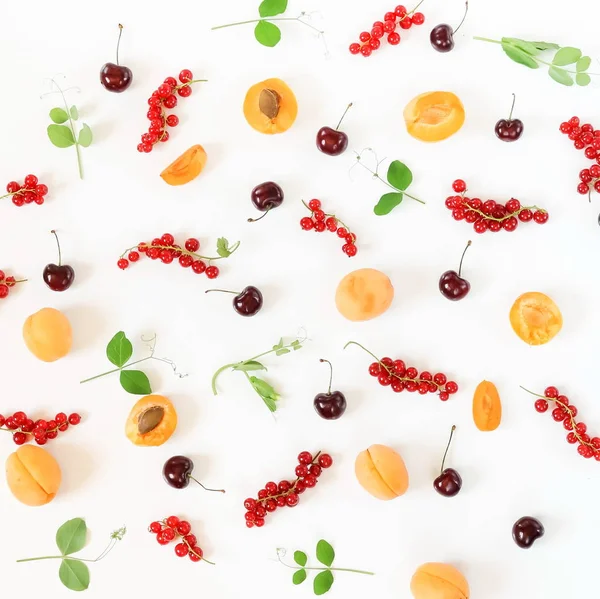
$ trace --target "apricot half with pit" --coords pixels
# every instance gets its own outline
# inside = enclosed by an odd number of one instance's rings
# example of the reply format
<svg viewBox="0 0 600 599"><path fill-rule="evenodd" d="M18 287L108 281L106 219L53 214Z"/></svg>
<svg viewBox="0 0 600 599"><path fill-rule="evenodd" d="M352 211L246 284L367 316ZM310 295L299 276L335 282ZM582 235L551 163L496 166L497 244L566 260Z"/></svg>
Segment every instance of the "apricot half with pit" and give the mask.
<svg viewBox="0 0 600 599"><path fill-rule="evenodd" d="M168 398L159 395L149 395L140 399L133 407L127 419L125 432L128 439L137 446L159 446L166 442L172 435L177 425L177 414L173 405Z"/></svg>
<svg viewBox="0 0 600 599"><path fill-rule="evenodd" d="M54 308L44 308L28 317L24 324L22 334L26 345L33 355L44 362L53 362L67 355L72 347L72 331L70 323L66 316Z"/></svg>
<svg viewBox="0 0 600 599"><path fill-rule="evenodd" d="M358 481L365 490L378 499L383 500L390 500L402 495L407 491L409 484L409 476L402 457L391 448L384 445L375 444L359 454L355 462L355 473Z"/></svg>
<svg viewBox="0 0 600 599"><path fill-rule="evenodd" d="M465 119L465 111L461 100L452 92L435 91L421 94L414 98L406 107L404 111L404 117L407 130L412 137L425 142L436 142L444 140L454 134L463 126Z"/></svg>
<svg viewBox="0 0 600 599"><path fill-rule="evenodd" d="M247 121L253 128L261 133L270 135L282 133L288 130L296 120L298 108L295 95L285 82L276 78L272 78L253 85L247 92L243 106L244 114Z"/></svg>
<svg viewBox="0 0 600 599"><path fill-rule="evenodd" d="M6 464L6 477L9 488L16 499L27 506L39 506L44 505L52 501L58 492L61 482L61 470L55 458L42 448L34 445L23 445L8 457Z"/></svg>
<svg viewBox="0 0 600 599"><path fill-rule="evenodd" d="M163 180L170 185L175 186L182 185L188 183L197 177L202 171L206 165L207 157L206 150L200 145L194 145L187 150L166 168L162 171L160 175Z"/></svg>
<svg viewBox="0 0 600 599"><path fill-rule="evenodd" d="M530 345L541 345L550 341L560 332L563 322L562 315L558 307L550 297L540 292L527 292L517 298L510 311L510 322L515 333L524 341Z"/></svg>
<svg viewBox="0 0 600 599"><path fill-rule="evenodd" d="M460 571L448 564L442 563L427 563L422 565L417 569L412 578L410 588L415 599L469 599L470 595L470 589L467 581Z"/></svg>
<svg viewBox="0 0 600 599"><path fill-rule="evenodd" d="M375 269L366 268L354 271L346 275L339 284L336 291L335 301L338 311L347 319L353 321L364 321L372 319L384 313L391 305L394 295L394 289L389 278L383 273Z"/></svg>

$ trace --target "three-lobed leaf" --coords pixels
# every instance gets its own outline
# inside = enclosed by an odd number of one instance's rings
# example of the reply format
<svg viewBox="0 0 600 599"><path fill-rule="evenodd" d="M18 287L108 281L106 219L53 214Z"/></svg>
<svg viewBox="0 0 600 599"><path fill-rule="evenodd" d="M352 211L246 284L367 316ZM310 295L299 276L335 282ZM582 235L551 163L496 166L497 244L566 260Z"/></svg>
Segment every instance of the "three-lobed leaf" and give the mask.
<svg viewBox="0 0 600 599"><path fill-rule="evenodd" d="M120 383L124 390L131 394L140 395L146 395L152 392L150 383L148 377L144 372L137 370L122 370L120 374Z"/></svg>
<svg viewBox="0 0 600 599"><path fill-rule="evenodd" d="M403 198L403 194L399 192L393 192L382 195L379 201L374 208L374 213L379 216L388 214L397 206L402 202Z"/></svg>
<svg viewBox="0 0 600 599"><path fill-rule="evenodd" d="M259 6L259 13L261 17L271 17L276 16L285 12L287 8L288 0L263 0Z"/></svg>
<svg viewBox="0 0 600 599"><path fill-rule="evenodd" d="M61 108L58 107L51 109L49 115L52 121L57 124L61 124L67 121L69 117L67 113Z"/></svg>
<svg viewBox="0 0 600 599"><path fill-rule="evenodd" d="M308 559L306 553L305 553L301 551L295 551L294 554L294 559L295 563L303 567L306 566Z"/></svg>
<svg viewBox="0 0 600 599"><path fill-rule="evenodd" d="M589 67L591 63L591 58L588 56L583 56L577 61L576 65L576 69L577 73L586 71Z"/></svg>
<svg viewBox="0 0 600 599"><path fill-rule="evenodd" d="M313 584L313 588L315 595L320 595L324 594L329 591L334 581L333 573L329 570L324 570L315 576Z"/></svg>
<svg viewBox="0 0 600 599"><path fill-rule="evenodd" d="M72 132L70 128L64 125L58 124L52 124L47 127L47 133L50 140L56 147L63 148L69 147L75 144L75 140Z"/></svg>
<svg viewBox="0 0 600 599"><path fill-rule="evenodd" d="M298 569L293 575L292 581L294 585L298 585L302 583L306 580L307 576L307 572L303 567L302 569Z"/></svg>
<svg viewBox="0 0 600 599"><path fill-rule="evenodd" d="M579 49L572 47L563 47L557 51L552 61L553 65L560 66L564 66L575 63L582 57L582 53Z"/></svg>
<svg viewBox="0 0 600 599"><path fill-rule="evenodd" d="M515 46L511 43L503 40L501 44L503 50L510 59L518 63L533 69L539 68L538 64L532 56L520 48Z"/></svg>
<svg viewBox="0 0 600 599"><path fill-rule="evenodd" d="M267 47L273 47L277 45L281 39L281 30L275 25L267 21L259 21L256 26L254 32L256 40L261 44Z"/></svg>
<svg viewBox="0 0 600 599"><path fill-rule="evenodd" d="M128 339L123 331L119 331L110 341L107 346L106 351L107 357L110 362L119 368L125 365L131 357L133 353L133 347L131 341Z"/></svg>
<svg viewBox="0 0 600 599"><path fill-rule="evenodd" d="M335 553L333 548L330 543L324 540L320 540L317 544L316 549L316 555L318 560L326 566L329 567L331 566L333 562L335 557Z"/></svg>
<svg viewBox="0 0 600 599"><path fill-rule="evenodd" d="M401 191L405 190L409 187L413 180L413 176L411 170L404 164L398 160L394 160L389 166L387 174L387 180L392 186Z"/></svg>
<svg viewBox="0 0 600 599"><path fill-rule="evenodd" d="M561 68L555 66L551 66L548 72L552 79L561 84L567 86L573 86L573 79L571 75L565 70Z"/></svg>
<svg viewBox="0 0 600 599"><path fill-rule="evenodd" d="M89 147L93 141L93 137L92 132L89 126L85 123L83 123L82 128L79 133L78 140L78 144L84 147Z"/></svg>
<svg viewBox="0 0 600 599"><path fill-rule="evenodd" d="M59 569L59 577L62 583L69 589L75 591L81 591L85 590L89 587L90 579L90 575L89 570L86 564L80 561L71 559L63 559Z"/></svg>
<svg viewBox="0 0 600 599"><path fill-rule="evenodd" d="M229 243L227 239L223 237L217 239L217 254L221 257L226 258L230 256L232 252Z"/></svg>
<svg viewBox="0 0 600 599"><path fill-rule="evenodd" d="M62 555L68 555L80 551L85 546L87 533L87 527L85 521L81 518L75 518L65 522L57 531L56 536L56 543Z"/></svg>

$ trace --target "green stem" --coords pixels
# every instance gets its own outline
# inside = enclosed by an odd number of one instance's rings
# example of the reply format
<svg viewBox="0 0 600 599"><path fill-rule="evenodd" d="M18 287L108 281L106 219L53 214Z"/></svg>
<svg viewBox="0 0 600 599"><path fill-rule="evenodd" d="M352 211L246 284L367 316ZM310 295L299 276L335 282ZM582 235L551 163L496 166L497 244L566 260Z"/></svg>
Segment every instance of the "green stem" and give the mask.
<svg viewBox="0 0 600 599"><path fill-rule="evenodd" d="M65 107L65 111L68 117L69 123L72 133L76 150L77 159L78 163L78 168L80 179L83 179L83 173L79 145L75 131L74 125L71 116L69 108L67 104L66 99L62 90L58 84L53 80L52 81L58 89L63 101Z"/></svg>
<svg viewBox="0 0 600 599"><path fill-rule="evenodd" d="M356 569L345 568L329 567L304 567L292 566L282 561L280 556L278 556L278 561L283 565L291 569L298 570L326 571L338 571L355 573L367 575L375 575L375 573L373 572Z"/></svg>
<svg viewBox="0 0 600 599"><path fill-rule="evenodd" d="M483 41L491 43L502 44L502 42L498 40L495 40L488 38L476 36L473 37L474 40Z"/></svg>
<svg viewBox="0 0 600 599"><path fill-rule="evenodd" d="M236 363L227 364L218 369L214 374L212 378L211 385L214 397L218 395L218 391L216 385L217 380L221 373L229 368L233 367L241 363L240 362Z"/></svg>
<svg viewBox="0 0 600 599"><path fill-rule="evenodd" d="M304 12L298 17L289 17L269 18L265 18L255 19L238 22L231 23L223 25L216 26L211 28L212 31L226 28L241 25L263 22L292 21L296 21L302 24L307 26L321 34L325 33L307 22L302 20L302 16L304 16Z"/></svg>
<svg viewBox="0 0 600 599"><path fill-rule="evenodd" d="M68 559L82 562L93 563L100 561L111 551L116 544L116 539L111 539L108 545L100 555L95 559L86 559L82 558L74 557L70 555L50 556L39 557L16 560L17 563L21 563L25 562L45 560L52 559Z"/></svg>
<svg viewBox="0 0 600 599"><path fill-rule="evenodd" d="M374 358L378 363L381 363L381 360L370 351L364 347L364 346L357 342L352 341L348 341L350 342L347 342L343 349L345 349L350 345L355 345L359 347Z"/></svg>
<svg viewBox="0 0 600 599"><path fill-rule="evenodd" d="M400 190L391 185L391 184L380 177L377 171L374 171L368 167L358 158L358 163L364 168L371 173L373 177L379 180L395 192L401 193L418 202L424 205L426 204L426 202L415 197L403 190Z"/></svg>
<svg viewBox="0 0 600 599"><path fill-rule="evenodd" d="M80 385L81 384L100 378L113 373L121 371L132 366L151 359L156 359L152 355L144 358L124 365L124 366L116 368L98 375L80 381Z"/></svg>

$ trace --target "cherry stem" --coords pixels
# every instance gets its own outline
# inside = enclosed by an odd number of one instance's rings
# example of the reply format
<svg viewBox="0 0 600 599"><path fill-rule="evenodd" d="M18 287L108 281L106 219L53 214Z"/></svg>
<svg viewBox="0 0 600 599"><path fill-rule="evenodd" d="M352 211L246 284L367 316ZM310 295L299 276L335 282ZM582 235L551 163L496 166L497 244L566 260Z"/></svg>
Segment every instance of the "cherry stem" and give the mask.
<svg viewBox="0 0 600 599"><path fill-rule="evenodd" d="M512 116L516 100L516 96L513 92L513 100L509 116L508 121L511 121Z"/></svg>
<svg viewBox="0 0 600 599"><path fill-rule="evenodd" d="M461 257L458 274L459 278L461 276L462 266L464 258L465 255L469 247L471 246L472 242L469 240L465 248Z"/></svg>
<svg viewBox="0 0 600 599"><path fill-rule="evenodd" d="M456 427L454 424L451 429L451 431L447 446L444 454L442 463L440 473L442 473L444 469L445 461L453 436L455 429L456 431Z"/></svg>
<svg viewBox="0 0 600 599"><path fill-rule="evenodd" d="M272 208L268 208L262 216L256 219L250 218L247 219L247 222L252 223L260 221L263 218L268 214L271 209Z"/></svg>
<svg viewBox="0 0 600 599"><path fill-rule="evenodd" d="M239 295L240 292L233 291L220 289L208 289L210 290L206 290L205 293L214 292L219 292L232 294Z"/></svg>
<svg viewBox="0 0 600 599"><path fill-rule="evenodd" d="M336 127L336 131L340 129L339 128L346 115L349 110L353 105L353 103L350 103L347 107L339 121Z"/></svg>
<svg viewBox="0 0 600 599"><path fill-rule="evenodd" d="M453 30L453 34L455 34L460 28L463 24L466 18L468 11L468 0L466 0L465 3L465 11L462 19L459 25Z"/></svg>
<svg viewBox="0 0 600 599"><path fill-rule="evenodd" d="M61 266L62 262L61 251L60 242L59 244L59 239L55 230L51 230L51 234L52 234L55 236L58 248L58 256L59 254L58 266Z"/></svg>
<svg viewBox="0 0 600 599"><path fill-rule="evenodd" d="M225 489L214 489L208 488L202 484L202 483L192 476L188 474L188 478L194 481L202 487L205 491L225 493Z"/></svg>
<svg viewBox="0 0 600 599"><path fill-rule="evenodd" d="M117 44L116 55L116 62L118 66L119 64L119 49L121 38L123 27L122 23L118 25L119 29L119 35Z"/></svg>
<svg viewBox="0 0 600 599"><path fill-rule="evenodd" d="M320 359L321 364L322 363L326 363L329 365L330 369L330 374L329 385L327 395L331 394L332 379L333 373L333 369L332 365L330 361L325 359Z"/></svg>

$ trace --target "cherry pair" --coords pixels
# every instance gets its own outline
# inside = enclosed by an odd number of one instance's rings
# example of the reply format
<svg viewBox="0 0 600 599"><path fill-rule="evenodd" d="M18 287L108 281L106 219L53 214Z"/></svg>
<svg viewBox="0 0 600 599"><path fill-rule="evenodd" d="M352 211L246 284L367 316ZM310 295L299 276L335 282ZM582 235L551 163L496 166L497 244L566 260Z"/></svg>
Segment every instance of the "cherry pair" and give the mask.
<svg viewBox="0 0 600 599"><path fill-rule="evenodd" d="M196 536L191 533L191 526L188 521L182 520L175 516L171 516L161 521L155 521L150 524L148 529L150 533L155 534L157 542L161 545L166 545L173 541L178 541L174 548L175 554L179 557L184 557L188 556L192 562L205 561L213 566L214 564L204 558L202 549L198 545Z"/></svg>
<svg viewBox="0 0 600 599"><path fill-rule="evenodd" d="M323 232L326 230L336 233L338 237L342 238L345 242L341 249L348 257L352 257L357 254L356 237L342 221L333 214L325 213L322 209L322 202L317 199L313 199L307 204L303 201L304 206L311 212L311 217L303 217L300 221L300 225L302 229L308 231L313 230L317 232Z"/></svg>
<svg viewBox="0 0 600 599"><path fill-rule="evenodd" d="M7 298L10 292L10 288L15 286L16 284L26 282L28 279L17 279L13 276L6 276L4 272L0 269L0 299L3 299Z"/></svg>
<svg viewBox="0 0 600 599"><path fill-rule="evenodd" d="M0 196L0 199L11 197L14 205L20 207L26 204L34 203L40 205L44 203L49 188L44 184L39 184L37 176L30 174L25 177L23 185L20 185L17 181L12 181L7 184L6 188L7 194Z"/></svg>
<svg viewBox="0 0 600 599"><path fill-rule="evenodd" d="M22 445L33 439L39 445L45 445L48 441L57 437L59 432L65 432L70 426L77 426L81 420L79 413L73 413L68 416L62 412L56 414L55 418L48 421L41 419L35 421L27 416L26 412L18 411L11 416L5 417L0 414L0 431L6 431L12 434L13 440L16 445Z"/></svg>

